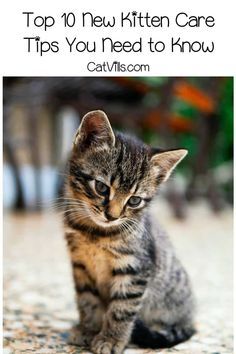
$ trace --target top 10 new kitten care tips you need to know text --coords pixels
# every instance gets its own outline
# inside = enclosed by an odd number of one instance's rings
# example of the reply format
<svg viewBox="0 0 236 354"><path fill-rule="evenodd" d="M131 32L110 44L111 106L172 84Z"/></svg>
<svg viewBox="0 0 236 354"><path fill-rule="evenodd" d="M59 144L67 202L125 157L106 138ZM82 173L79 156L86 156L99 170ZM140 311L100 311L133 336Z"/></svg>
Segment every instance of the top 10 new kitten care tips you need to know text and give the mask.
<svg viewBox="0 0 236 354"><path fill-rule="evenodd" d="M23 37L24 45L24 50L29 54L38 54L39 56L52 55L58 55L65 52L69 55L80 55L83 53L104 53L108 54L125 53L141 53L155 55L163 53L175 54L200 53L198 52L209 54L215 52L215 42L214 38L208 39L204 39L198 31L211 33L216 25L216 19L211 15L197 15L190 12L180 11L173 16L169 16L164 14L154 14L147 12L136 11L120 12L119 14L111 16L94 13L89 11L83 12L76 11L72 12L63 12L56 16L30 11L22 12L24 26L26 35ZM86 69L90 72L143 71L138 66L138 62L136 65L120 63L118 66L111 63L107 65L103 63L91 64L89 62ZM59 39L57 35L52 39L51 31L52 33L54 28L64 28L64 35ZM188 40L188 33L189 29L195 29L196 33L195 40ZM85 29L89 30L96 35L91 39L87 39L84 33ZM124 39L118 37L122 32L126 34ZM168 30L168 37L163 37L163 34ZM139 35L144 33L143 30L147 30L148 35ZM147 66L144 71L149 71ZM138 33L134 37L133 33Z"/></svg>

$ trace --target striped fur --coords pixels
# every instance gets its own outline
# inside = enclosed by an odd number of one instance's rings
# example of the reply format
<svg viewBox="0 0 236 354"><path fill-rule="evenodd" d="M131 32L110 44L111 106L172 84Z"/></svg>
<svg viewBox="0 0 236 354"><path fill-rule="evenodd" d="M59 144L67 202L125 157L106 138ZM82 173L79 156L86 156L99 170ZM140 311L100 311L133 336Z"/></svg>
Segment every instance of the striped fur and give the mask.
<svg viewBox="0 0 236 354"><path fill-rule="evenodd" d="M176 257L168 238L150 214L151 203L161 182L166 180L175 166L186 154L186 150L176 150L165 152L155 151L148 146L137 140L119 133L114 133L105 114L100 111L89 112L84 118L76 135L68 167L68 176L65 188L64 209L65 233L72 264L78 308L80 315L80 325L73 330L72 342L82 346L88 345L95 354L121 353L130 340L141 346L155 348L174 345L189 338L193 332L193 298L187 274ZM146 340L142 342L142 330Z"/></svg>

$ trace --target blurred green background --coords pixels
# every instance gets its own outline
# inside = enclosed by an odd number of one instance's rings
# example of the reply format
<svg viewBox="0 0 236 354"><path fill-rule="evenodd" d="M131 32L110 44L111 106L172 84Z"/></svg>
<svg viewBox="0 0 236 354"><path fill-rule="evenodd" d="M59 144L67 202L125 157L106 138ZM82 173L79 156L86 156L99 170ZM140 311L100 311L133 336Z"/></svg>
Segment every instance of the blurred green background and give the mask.
<svg viewBox="0 0 236 354"><path fill-rule="evenodd" d="M7 210L37 210L46 208L61 193L66 161L75 132L83 115L91 110L98 109L105 110L114 128L136 135L153 146L167 148L183 147L189 149L189 155L178 168L174 177L164 186L160 197L167 199L174 214L180 218L184 218L189 204L200 201L206 202L213 211L217 212L233 204L233 78L229 77L89 77L26 77L5 77L3 83L4 105L4 205Z"/></svg>

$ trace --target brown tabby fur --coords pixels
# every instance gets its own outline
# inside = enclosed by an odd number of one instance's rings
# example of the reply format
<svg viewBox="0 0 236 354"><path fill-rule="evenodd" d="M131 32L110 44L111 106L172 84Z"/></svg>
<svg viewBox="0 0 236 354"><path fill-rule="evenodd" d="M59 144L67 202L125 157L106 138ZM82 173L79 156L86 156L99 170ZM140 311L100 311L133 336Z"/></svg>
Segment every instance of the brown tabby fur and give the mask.
<svg viewBox="0 0 236 354"><path fill-rule="evenodd" d="M194 332L192 321L194 304L187 274L178 260L167 236L150 213L150 206L159 185L167 179L174 168L187 152L182 149L163 152L152 148L133 138L118 133L114 133L104 112L94 110L84 117L76 135L69 163L64 203L65 207L65 233L71 257L80 320L80 324L74 331L70 341L81 346L89 346L95 354L120 354L130 341L143 347L158 348L172 346L189 338ZM100 182L100 188L108 189L102 195L98 188ZM140 199L129 199L133 196L140 197ZM131 201L141 204L131 205Z"/></svg>

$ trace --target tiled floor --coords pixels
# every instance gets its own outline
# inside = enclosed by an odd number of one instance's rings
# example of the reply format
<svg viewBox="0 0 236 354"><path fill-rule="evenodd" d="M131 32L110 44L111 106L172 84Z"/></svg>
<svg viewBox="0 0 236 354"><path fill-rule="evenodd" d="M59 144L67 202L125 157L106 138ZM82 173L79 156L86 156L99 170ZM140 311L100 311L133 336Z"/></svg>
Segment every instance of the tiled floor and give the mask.
<svg viewBox="0 0 236 354"><path fill-rule="evenodd" d="M81 353L80 349L66 344L68 331L72 324L77 318L73 295L73 287L68 256L66 250L60 220L56 215L46 213L42 215L38 214L5 215L4 242L4 354L17 353ZM154 209L154 213L169 232L181 259L189 271L192 278L198 302L198 313L196 321L198 330L198 334L189 341L169 350L161 350L160 353L195 353L228 354L233 352L232 345L232 221L232 210L226 210L222 214L215 216L203 205L192 207L189 211L188 219L184 222L173 219L165 205L161 204ZM127 354L144 352L140 350L127 349Z"/></svg>

